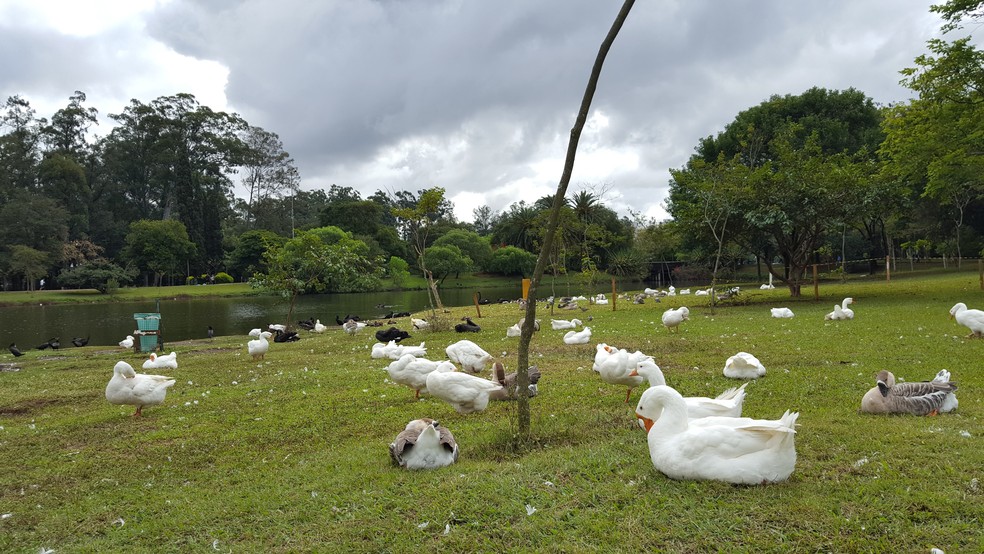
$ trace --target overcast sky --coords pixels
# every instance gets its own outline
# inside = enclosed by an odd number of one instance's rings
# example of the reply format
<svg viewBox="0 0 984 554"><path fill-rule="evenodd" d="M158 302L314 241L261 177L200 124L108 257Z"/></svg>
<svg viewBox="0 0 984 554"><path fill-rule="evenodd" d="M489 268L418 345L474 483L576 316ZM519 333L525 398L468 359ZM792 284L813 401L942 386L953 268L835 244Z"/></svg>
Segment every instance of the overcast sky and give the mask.
<svg viewBox="0 0 984 554"><path fill-rule="evenodd" d="M616 0L197 0L0 0L0 101L17 94L28 100L39 116L49 118L79 89L102 115L121 112L131 98L147 103L161 96L187 92L212 109L237 112L250 123L278 134L300 170L303 189L349 186L363 193L444 187L460 220L471 221L473 209L486 203L497 212L520 200L531 202L557 190L570 133L595 55L622 3ZM741 111L776 95L799 94L814 86L840 90L854 86L880 104L908 100L912 93L898 84L900 74L939 32L939 19L928 11L934 0L638 0L608 55L577 156L570 191L593 188L620 215L634 211L663 220L669 169L683 166L701 137L717 134ZM96 132L107 134L108 120Z"/></svg>

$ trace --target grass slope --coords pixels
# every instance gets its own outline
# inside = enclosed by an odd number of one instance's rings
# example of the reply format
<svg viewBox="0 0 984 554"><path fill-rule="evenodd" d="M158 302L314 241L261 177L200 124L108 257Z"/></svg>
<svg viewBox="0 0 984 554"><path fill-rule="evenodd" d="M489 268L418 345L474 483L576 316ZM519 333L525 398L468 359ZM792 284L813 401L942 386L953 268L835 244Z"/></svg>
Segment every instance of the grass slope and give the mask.
<svg viewBox="0 0 984 554"><path fill-rule="evenodd" d="M935 546L950 552L984 551L982 356L984 341L967 340L967 330L947 319L947 310L958 300L980 309L984 303L975 275L824 286L823 301L790 301L785 291L750 291L745 305L719 308L713 316L702 298L681 296L643 305L594 306L586 313L554 313L557 319L592 316L593 344L568 347L548 324L535 336L532 357L543 371L539 396L531 401L536 445L518 452L511 446L516 420L514 403L493 403L486 412L461 416L444 403L425 395L418 403L409 389L386 382L385 361L369 359L372 333L351 337L334 328L320 335L306 332L298 343L273 344L265 361L253 362L245 352L246 336L176 344L180 369L167 371L178 380L162 406L147 408L143 419L131 419L132 408L109 405L102 394L117 359L142 363L132 352L94 347L29 353L20 359L4 354L0 388L0 551L34 553L45 547L60 552L546 551L924 552ZM748 385L745 416L776 419L785 409L800 410L796 469L788 482L762 487L670 480L652 468L645 437L632 414L641 389L625 405L623 388L606 385L590 368L597 341L653 354L670 384L687 395L714 395L735 383L721 374L725 359L740 350L754 353L769 369L765 377ZM876 371L887 368L904 380L927 380L946 367L960 385L958 411L937 417L861 416L856 410ZM439 471L411 472L391 467L386 447L408 421L426 415L447 424L462 445L459 463ZM482 333L468 336L513 367L518 339L506 339L504 330L523 315L515 304L482 307ZM432 359L443 359L445 346L463 337L449 331L415 333L409 344L426 341ZM662 310L681 305L692 309L678 336L659 325ZM824 322L834 302L853 295L857 316L853 321ZM768 307L789 306L797 315L788 321L770 318ZM474 316L474 308L456 308L449 317ZM537 312L546 324L551 315L541 306Z"/></svg>

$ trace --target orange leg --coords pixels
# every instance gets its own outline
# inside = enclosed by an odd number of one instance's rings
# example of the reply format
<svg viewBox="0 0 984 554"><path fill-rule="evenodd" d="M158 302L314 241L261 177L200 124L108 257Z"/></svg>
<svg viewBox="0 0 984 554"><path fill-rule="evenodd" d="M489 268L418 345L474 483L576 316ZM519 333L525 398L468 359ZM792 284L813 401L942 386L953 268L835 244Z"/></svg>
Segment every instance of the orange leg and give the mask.
<svg viewBox="0 0 984 554"><path fill-rule="evenodd" d="M625 399L625 403L628 403L630 398L631 393L633 389L631 388L630 387L627 391L626 397Z"/></svg>

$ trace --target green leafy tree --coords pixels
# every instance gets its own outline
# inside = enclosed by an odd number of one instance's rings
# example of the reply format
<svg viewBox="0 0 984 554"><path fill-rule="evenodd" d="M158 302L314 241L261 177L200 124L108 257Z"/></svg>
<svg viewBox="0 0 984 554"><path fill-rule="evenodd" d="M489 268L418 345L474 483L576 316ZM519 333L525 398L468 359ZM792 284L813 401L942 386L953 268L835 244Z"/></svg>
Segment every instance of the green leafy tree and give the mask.
<svg viewBox="0 0 984 554"><path fill-rule="evenodd" d="M430 246L426 249L424 255L424 260L427 267L433 273L438 276L438 285L443 284L444 280L452 273L459 274L463 271L469 271L473 266L473 261L456 246L452 244Z"/></svg>
<svg viewBox="0 0 984 554"><path fill-rule="evenodd" d="M87 262L61 271L58 276L58 282L63 286L78 289L95 289L104 294L111 292L114 283L118 285L131 283L137 272L132 269L123 268L107 260L103 259Z"/></svg>
<svg viewBox="0 0 984 554"><path fill-rule="evenodd" d="M16 244L9 247L9 254L8 269L11 274L17 276L23 276L25 283L25 288L31 291L35 290L34 283L47 274L49 258L49 254L45 252L23 245Z"/></svg>
<svg viewBox="0 0 984 554"><path fill-rule="evenodd" d="M387 272L394 286L398 288L402 288L409 277L409 264L401 258L395 256L391 256L387 265Z"/></svg>
<svg viewBox="0 0 984 554"><path fill-rule="evenodd" d="M241 280L249 278L253 273L266 271L264 254L268 249L282 245L287 239L271 231L263 230L253 230L245 232L239 236L235 247L228 254L226 260L227 269Z"/></svg>
<svg viewBox="0 0 984 554"><path fill-rule="evenodd" d="M432 271L427 268L424 255L428 242L428 237L432 227L444 215L449 212L448 204L444 197L445 189L436 187L421 191L420 196L412 206L393 208L392 213L398 219L408 235L417 261L417 266L427 280L432 301L436 304L437 309L444 310ZM396 193L402 205L409 204L408 198L413 196L402 190L406 194Z"/></svg>
<svg viewBox="0 0 984 554"><path fill-rule="evenodd" d="M457 247L466 256L471 259L474 269L480 271L486 268L492 255L492 250L489 241L475 232L461 229L452 229L435 240L431 246L441 246L452 245Z"/></svg>
<svg viewBox="0 0 984 554"><path fill-rule="evenodd" d="M186 268L188 261L195 251L195 244L190 241L187 231L181 222L173 220L142 220L131 223L126 239L126 244L123 254L124 258L128 260L138 269L152 273L154 286L161 286L163 276L181 274Z"/></svg>
<svg viewBox="0 0 984 554"><path fill-rule="evenodd" d="M536 263L536 256L529 252L520 248L512 246L507 246L494 250L491 261L490 260L488 272L508 276L531 276Z"/></svg>
<svg viewBox="0 0 984 554"><path fill-rule="evenodd" d="M334 244L325 244L317 233L300 231L294 238L287 241L281 246L271 248L265 253L266 272L256 273L250 281L251 287L276 292L288 299L289 305L286 320L289 326L294 319L294 311L297 299L301 294L321 292L362 292L378 289L380 272L376 263L363 257L353 250L351 244L341 241Z"/></svg>

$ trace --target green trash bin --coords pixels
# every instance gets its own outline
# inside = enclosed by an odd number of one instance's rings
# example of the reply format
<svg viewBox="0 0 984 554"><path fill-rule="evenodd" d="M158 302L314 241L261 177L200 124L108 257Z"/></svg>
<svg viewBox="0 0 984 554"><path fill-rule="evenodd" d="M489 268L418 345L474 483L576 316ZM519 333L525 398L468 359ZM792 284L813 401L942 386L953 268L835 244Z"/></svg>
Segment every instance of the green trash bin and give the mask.
<svg viewBox="0 0 984 554"><path fill-rule="evenodd" d="M160 313L135 313L133 316L137 324L137 331L139 331L139 341L135 343L134 347L137 352L153 352L157 350L161 341L160 331L160 323L161 317Z"/></svg>

